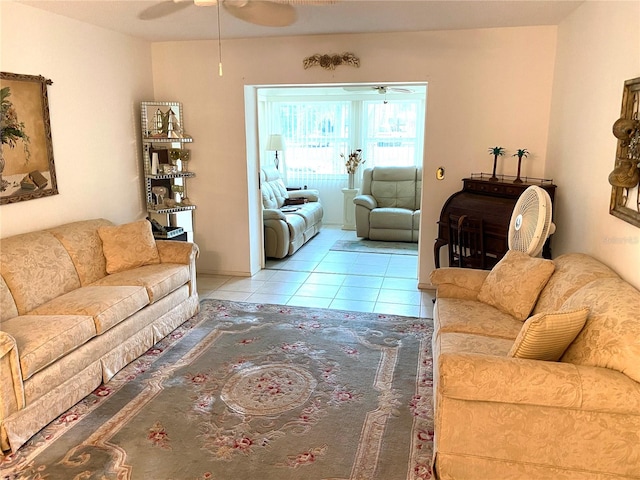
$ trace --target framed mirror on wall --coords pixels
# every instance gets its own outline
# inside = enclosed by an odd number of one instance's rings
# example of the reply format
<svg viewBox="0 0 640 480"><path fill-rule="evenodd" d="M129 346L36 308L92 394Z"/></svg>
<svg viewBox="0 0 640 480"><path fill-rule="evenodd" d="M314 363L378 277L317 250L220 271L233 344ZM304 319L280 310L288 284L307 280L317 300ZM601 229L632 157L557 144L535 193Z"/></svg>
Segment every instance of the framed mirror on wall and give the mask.
<svg viewBox="0 0 640 480"><path fill-rule="evenodd" d="M640 77L625 81L623 90L621 116L613 125L613 134L618 139L614 169L609 175L608 179L612 187L610 210L610 214L640 228L640 92Z"/></svg>
<svg viewBox="0 0 640 480"><path fill-rule="evenodd" d="M54 162L47 91L47 86L54 82L41 76L17 74L5 72L0 72L1 115L0 120L1 149L0 154L0 205L54 195L58 193Z"/></svg>

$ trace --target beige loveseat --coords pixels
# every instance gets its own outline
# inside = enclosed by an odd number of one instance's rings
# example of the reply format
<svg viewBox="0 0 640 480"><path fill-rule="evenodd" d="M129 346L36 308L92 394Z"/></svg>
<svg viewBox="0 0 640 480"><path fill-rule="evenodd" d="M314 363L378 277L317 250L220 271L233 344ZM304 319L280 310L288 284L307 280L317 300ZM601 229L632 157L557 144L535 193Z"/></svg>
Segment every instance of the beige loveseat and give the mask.
<svg viewBox="0 0 640 480"><path fill-rule="evenodd" d="M264 239L266 257L277 258L283 258L294 253L320 231L323 218L323 209L317 190L287 190L278 170L274 167L264 167L260 172L263 207Z"/></svg>
<svg viewBox="0 0 640 480"><path fill-rule="evenodd" d="M144 220L116 227L106 220L97 219L73 223L54 228L1 239L0 248L0 444L3 451L16 450L43 427L95 389L198 311L195 262L198 251L196 244L174 241L154 241L149 222Z"/></svg>
<svg viewBox="0 0 640 480"><path fill-rule="evenodd" d="M355 210L356 232L358 237L384 241L418 242L420 221L420 211L422 176L422 168L406 166L371 167L364 170L360 193L354 198Z"/></svg>
<svg viewBox="0 0 640 480"><path fill-rule="evenodd" d="M543 312L575 311L587 307L589 312L586 323L566 350L560 349L560 362L513 357L514 340L522 339L523 322L489 304L478 300L490 272L456 268L437 269L432 274L432 282L438 286L434 315L435 332L433 337L435 420L434 468L437 479L568 480L640 479L640 293L605 265L585 254L567 254L554 259L555 270L538 297L532 313L537 319L553 317ZM500 285L505 295L514 295L533 280L532 275L522 275L520 282Z"/></svg>

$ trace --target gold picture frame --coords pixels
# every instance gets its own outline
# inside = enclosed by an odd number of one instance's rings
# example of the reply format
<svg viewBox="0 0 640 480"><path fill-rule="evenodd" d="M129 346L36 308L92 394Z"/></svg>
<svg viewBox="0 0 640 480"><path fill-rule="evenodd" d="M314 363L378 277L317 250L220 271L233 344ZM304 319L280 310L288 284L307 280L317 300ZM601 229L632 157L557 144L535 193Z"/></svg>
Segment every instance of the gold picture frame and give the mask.
<svg viewBox="0 0 640 480"><path fill-rule="evenodd" d="M640 187L638 183L638 165L640 161L640 77L625 81L623 91L621 113L620 119L615 122L613 128L613 133L618 139L614 169L609 176L609 182L612 186L610 206L610 214L640 228Z"/></svg>
<svg viewBox="0 0 640 480"><path fill-rule="evenodd" d="M41 76L0 72L0 89L2 97L2 108L0 120L2 140L0 155L0 205L35 199L58 194L58 190L54 162L48 100L47 89L53 82Z"/></svg>

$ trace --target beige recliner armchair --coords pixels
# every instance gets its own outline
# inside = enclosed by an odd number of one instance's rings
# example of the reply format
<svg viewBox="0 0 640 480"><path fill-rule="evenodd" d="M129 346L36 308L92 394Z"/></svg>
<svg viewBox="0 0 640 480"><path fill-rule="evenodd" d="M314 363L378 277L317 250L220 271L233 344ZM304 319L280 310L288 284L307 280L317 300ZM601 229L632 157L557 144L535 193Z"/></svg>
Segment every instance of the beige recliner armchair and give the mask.
<svg viewBox="0 0 640 480"><path fill-rule="evenodd" d="M420 218L420 207L422 176L422 169L417 167L408 167L390 166L364 169L360 194L354 198L356 227L356 233L358 237L387 241L418 242Z"/></svg>
<svg viewBox="0 0 640 480"><path fill-rule="evenodd" d="M263 206L264 239L265 253L266 257L275 258L282 258L292 254L319 232L322 225L323 211L318 190L296 190L288 191L277 169L273 167L266 167L261 169L260 175Z"/></svg>

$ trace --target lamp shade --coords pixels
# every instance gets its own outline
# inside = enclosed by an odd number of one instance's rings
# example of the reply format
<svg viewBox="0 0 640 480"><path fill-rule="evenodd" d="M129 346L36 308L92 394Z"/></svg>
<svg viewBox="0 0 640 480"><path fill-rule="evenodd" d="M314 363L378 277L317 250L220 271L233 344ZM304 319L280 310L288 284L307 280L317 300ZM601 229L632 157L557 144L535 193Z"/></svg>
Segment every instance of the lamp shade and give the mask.
<svg viewBox="0 0 640 480"><path fill-rule="evenodd" d="M284 151L284 137L280 134L271 134L269 137L266 150L269 151Z"/></svg>

